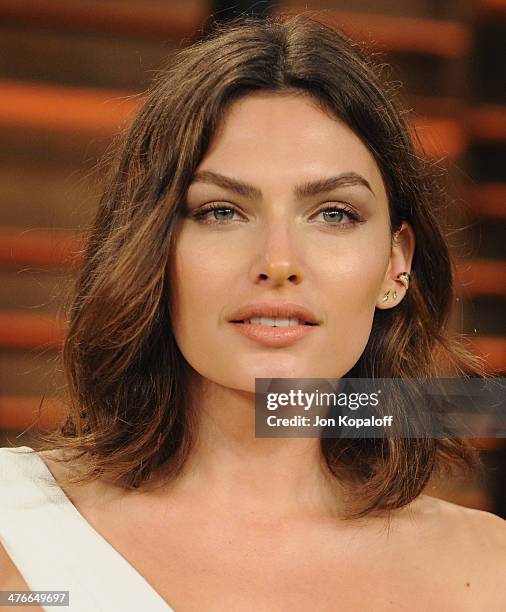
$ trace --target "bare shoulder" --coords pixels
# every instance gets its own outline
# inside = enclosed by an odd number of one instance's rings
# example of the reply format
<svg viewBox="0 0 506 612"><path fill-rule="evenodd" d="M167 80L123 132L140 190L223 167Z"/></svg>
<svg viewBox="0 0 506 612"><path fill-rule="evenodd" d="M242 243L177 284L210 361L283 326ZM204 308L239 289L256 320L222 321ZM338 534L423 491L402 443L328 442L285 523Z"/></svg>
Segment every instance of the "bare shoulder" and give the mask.
<svg viewBox="0 0 506 612"><path fill-rule="evenodd" d="M0 543L0 590L29 590L22 576L10 557L4 547Z"/></svg>
<svg viewBox="0 0 506 612"><path fill-rule="evenodd" d="M501 546L506 547L506 520L490 512L470 508L427 495L421 495L419 499L419 510L432 526L437 526L441 529L453 533L460 532L462 542L484 546L493 543L496 550Z"/></svg>
<svg viewBox="0 0 506 612"><path fill-rule="evenodd" d="M420 520L413 522L420 527L419 535L422 539L423 547L436 565L449 579L459 585L465 585L467 591L473 591L473 597L488 610L506 610L506 520L492 513L465 507L423 494L417 501L416 512Z"/></svg>
<svg viewBox="0 0 506 612"><path fill-rule="evenodd" d="M13 562L3 546L0 543L0 591L26 591L30 590L26 582L16 566ZM32 604L34 605L24 606L31 610L38 610L43 611L43 608L38 605ZM6 611L15 609L11 606L3 608Z"/></svg>

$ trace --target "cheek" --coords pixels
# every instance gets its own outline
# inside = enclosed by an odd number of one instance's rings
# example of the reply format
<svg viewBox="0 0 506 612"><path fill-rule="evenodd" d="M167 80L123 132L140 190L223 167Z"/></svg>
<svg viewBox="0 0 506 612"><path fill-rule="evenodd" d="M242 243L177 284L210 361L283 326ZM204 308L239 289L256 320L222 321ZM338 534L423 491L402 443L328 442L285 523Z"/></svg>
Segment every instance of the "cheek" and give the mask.
<svg viewBox="0 0 506 612"><path fill-rule="evenodd" d="M389 245L387 240L373 240L367 238L343 243L332 251L327 250L324 257L320 256L319 261L315 261L312 266L312 270L319 270L320 282L320 289L333 298L342 310L353 312L357 307L369 305L370 309L375 303L387 270L389 259Z"/></svg>
<svg viewBox="0 0 506 612"><path fill-rule="evenodd" d="M320 276L316 283L320 288L320 294L325 301L325 308L328 317L327 326L329 333L329 341L334 350L346 348L350 357L358 359L366 346L370 333L377 300L388 265L387 245L380 244L378 249L364 248L347 249L326 260L325 266L320 269Z"/></svg>
<svg viewBox="0 0 506 612"><path fill-rule="evenodd" d="M222 258L217 262L217 255L211 250L193 237L190 232L184 232L179 236L174 255L171 279L172 295L171 305L173 325L176 336L191 327L194 331L209 325L209 317L211 313L218 313L223 306L223 298L226 293L224 287L227 267Z"/></svg>

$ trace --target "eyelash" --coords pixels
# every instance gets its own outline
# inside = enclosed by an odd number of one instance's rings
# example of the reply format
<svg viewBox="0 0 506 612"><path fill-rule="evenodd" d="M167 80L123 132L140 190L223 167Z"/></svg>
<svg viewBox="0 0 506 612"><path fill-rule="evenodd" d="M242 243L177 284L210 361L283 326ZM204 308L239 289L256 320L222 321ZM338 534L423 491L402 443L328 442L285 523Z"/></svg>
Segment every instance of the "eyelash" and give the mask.
<svg viewBox="0 0 506 612"><path fill-rule="evenodd" d="M342 230L349 229L362 221L354 211L345 206L341 206L331 205L318 210L315 214L319 214L328 211L337 211L345 214L352 220L345 224L339 223L335 224L331 223L324 223L324 225ZM191 216L198 222L210 225L223 225L227 224L232 220L214 220L212 223L203 219L209 213L218 210L231 210L235 212L238 212L236 208L230 205L224 206L214 204L210 204L195 212Z"/></svg>

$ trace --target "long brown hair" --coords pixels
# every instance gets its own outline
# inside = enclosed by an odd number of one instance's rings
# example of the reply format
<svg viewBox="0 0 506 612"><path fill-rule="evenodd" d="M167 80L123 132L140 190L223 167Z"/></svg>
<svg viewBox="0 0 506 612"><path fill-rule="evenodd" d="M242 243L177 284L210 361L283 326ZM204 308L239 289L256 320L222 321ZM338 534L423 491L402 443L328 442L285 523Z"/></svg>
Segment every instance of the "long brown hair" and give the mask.
<svg viewBox="0 0 506 612"><path fill-rule="evenodd" d="M131 127L117 140L96 217L88 237L70 308L63 360L69 390L68 415L58 430L43 438L46 448L64 448L87 458L86 469L67 481L79 483L101 476L129 488L146 484L159 472L171 478L179 475L194 445L198 414L191 404L191 368L181 354L171 331L169 270L182 203L196 169L230 103L252 92L305 93L349 126L372 152L384 179L388 197L392 233L409 221L417 239L409 291L398 307L376 311L372 331L364 353L347 376L395 378L485 375L482 364L448 328L454 289L454 270L440 215L445 202L431 165L415 146L403 112L380 77L381 65L375 64L363 47L350 41L344 34L303 15L263 19L245 18L217 27L205 38L178 52L156 77ZM341 482L360 484L347 517L400 508L417 497L440 467L475 467L477 454L467 441L455 439L390 439L369 440L323 439L320 445L328 468Z"/></svg>

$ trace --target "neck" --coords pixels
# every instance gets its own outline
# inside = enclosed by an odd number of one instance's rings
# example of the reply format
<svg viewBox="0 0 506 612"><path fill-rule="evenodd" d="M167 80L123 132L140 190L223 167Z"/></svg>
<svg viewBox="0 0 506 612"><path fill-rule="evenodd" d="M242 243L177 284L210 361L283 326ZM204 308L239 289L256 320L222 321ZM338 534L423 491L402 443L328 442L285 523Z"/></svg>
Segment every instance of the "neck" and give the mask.
<svg viewBox="0 0 506 612"><path fill-rule="evenodd" d="M198 433L196 443L184 472L177 484L177 489L190 495L202 495L220 512L277 517L292 515L312 515L337 517L342 509L343 491L336 479L330 474L321 451L320 438L255 438L255 393L227 388L210 382L200 384L200 391L194 395L194 408L198 415Z"/></svg>

